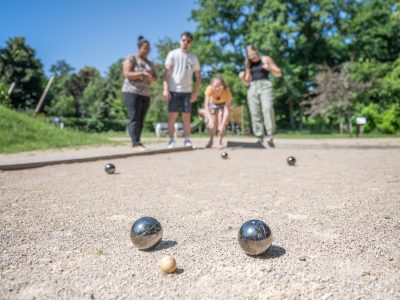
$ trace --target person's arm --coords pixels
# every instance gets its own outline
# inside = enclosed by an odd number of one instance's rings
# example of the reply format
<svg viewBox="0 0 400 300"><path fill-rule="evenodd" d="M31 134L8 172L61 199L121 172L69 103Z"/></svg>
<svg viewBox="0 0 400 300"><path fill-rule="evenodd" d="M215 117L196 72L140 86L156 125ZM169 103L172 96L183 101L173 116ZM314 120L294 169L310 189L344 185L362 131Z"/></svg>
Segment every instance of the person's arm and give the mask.
<svg viewBox="0 0 400 300"><path fill-rule="evenodd" d="M228 91L227 89L229 97L228 98L226 101L226 102L225 106L229 107L227 108L230 109L232 102L232 94L229 88L228 87Z"/></svg>
<svg viewBox="0 0 400 300"><path fill-rule="evenodd" d="M166 100L170 100L171 98L171 94L169 90L168 81L168 77L171 76L171 75L173 71L174 61L173 57L172 52L169 52L166 59L165 64L165 68L163 78L163 95Z"/></svg>
<svg viewBox="0 0 400 300"><path fill-rule="evenodd" d="M232 101L232 95L230 90L228 88L229 98L226 100L224 108L223 118L222 122L223 126L225 126L227 125L230 118L230 112Z"/></svg>
<svg viewBox="0 0 400 300"><path fill-rule="evenodd" d="M193 92L191 96L191 101L192 103L196 101L197 101L198 93L201 85L202 79L201 75L200 70L198 70L194 72L195 78L195 87Z"/></svg>
<svg viewBox="0 0 400 300"><path fill-rule="evenodd" d="M271 57L267 56L263 56L262 58L263 68L268 71L269 71L276 77L281 77L282 75L280 68L278 67L272 59Z"/></svg>
<svg viewBox="0 0 400 300"><path fill-rule="evenodd" d="M240 78L244 85L248 86L250 81L246 81L245 79L246 75L244 71L241 71L239 74L239 78Z"/></svg>
<svg viewBox="0 0 400 300"><path fill-rule="evenodd" d="M165 69L163 77L163 95L166 100L170 100L171 99L171 95L169 90L168 81L168 76L170 76L172 72L172 68L168 68L170 69Z"/></svg>
<svg viewBox="0 0 400 300"><path fill-rule="evenodd" d="M123 63L123 76L129 80L141 80L148 76L145 71L132 71L133 65L132 61L129 59L125 59Z"/></svg>

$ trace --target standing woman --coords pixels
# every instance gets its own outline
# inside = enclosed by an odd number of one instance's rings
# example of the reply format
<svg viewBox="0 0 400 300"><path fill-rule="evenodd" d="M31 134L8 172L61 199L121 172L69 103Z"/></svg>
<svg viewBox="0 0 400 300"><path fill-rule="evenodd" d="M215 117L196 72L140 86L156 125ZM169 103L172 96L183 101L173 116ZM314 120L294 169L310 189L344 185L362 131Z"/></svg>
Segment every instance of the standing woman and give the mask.
<svg viewBox="0 0 400 300"><path fill-rule="evenodd" d="M271 73L276 77L281 77L281 70L269 56L261 56L257 49L250 44L246 49L245 72L240 72L239 77L246 85L250 85L248 92L248 103L251 116L252 126L253 132L258 139L258 143L265 146L264 139L265 130L267 134L267 142L270 147L274 147L273 139L273 135L276 129L274 108L273 107L273 101L272 84L269 78L269 73Z"/></svg>
<svg viewBox="0 0 400 300"><path fill-rule="evenodd" d="M222 76L218 75L211 80L211 84L206 88L205 93L205 112L207 116L208 121L208 125L210 132L210 139L205 148L211 148L213 144L213 138L215 134L216 129L218 129L218 147L223 149L223 142L222 142L228 120L232 97L231 93L224 80Z"/></svg>
<svg viewBox="0 0 400 300"><path fill-rule="evenodd" d="M150 51L150 43L143 36L139 36L137 45L138 47L138 53L130 55L123 61L123 76L125 77L122 89L122 93L128 114L128 128L132 141L133 151L143 151L147 149L145 147L140 141L144 120L150 104L150 84L156 81L157 77L153 63L147 58Z"/></svg>

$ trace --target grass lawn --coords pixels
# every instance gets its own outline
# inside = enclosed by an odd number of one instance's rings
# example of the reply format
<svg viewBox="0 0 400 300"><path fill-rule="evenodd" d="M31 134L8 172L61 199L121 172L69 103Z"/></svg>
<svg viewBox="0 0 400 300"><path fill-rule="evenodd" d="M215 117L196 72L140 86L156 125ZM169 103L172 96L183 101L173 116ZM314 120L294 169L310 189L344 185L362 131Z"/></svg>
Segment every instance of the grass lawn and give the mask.
<svg viewBox="0 0 400 300"><path fill-rule="evenodd" d="M103 134L93 134L65 129L63 130L52 125L43 120L28 115L23 113L12 110L0 105L0 153L12 153L26 151L65 147L69 147L85 145L97 145L115 143L109 139L107 135Z"/></svg>

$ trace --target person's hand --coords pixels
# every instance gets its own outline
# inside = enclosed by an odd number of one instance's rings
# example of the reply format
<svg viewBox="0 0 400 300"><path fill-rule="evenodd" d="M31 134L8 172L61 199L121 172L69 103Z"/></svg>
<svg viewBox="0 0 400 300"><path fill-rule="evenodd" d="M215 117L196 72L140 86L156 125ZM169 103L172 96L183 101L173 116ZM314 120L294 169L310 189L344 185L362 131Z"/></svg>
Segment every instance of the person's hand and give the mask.
<svg viewBox="0 0 400 300"><path fill-rule="evenodd" d="M244 70L243 72L242 70L239 74L239 78L242 80L244 80L245 74Z"/></svg>
<svg viewBox="0 0 400 300"><path fill-rule="evenodd" d="M164 89L163 92L163 96L165 99L165 100L169 101L171 98L171 94L168 90Z"/></svg>
<svg viewBox="0 0 400 300"><path fill-rule="evenodd" d="M271 64L267 62L264 62L263 64L263 68L268 71L271 71Z"/></svg>
<svg viewBox="0 0 400 300"><path fill-rule="evenodd" d="M151 73L146 70L142 72L142 74L143 78L144 78L150 81L152 80L153 76Z"/></svg>
<svg viewBox="0 0 400 300"><path fill-rule="evenodd" d="M191 103L193 103L197 101L197 95L198 97L197 93L192 93L191 98Z"/></svg>

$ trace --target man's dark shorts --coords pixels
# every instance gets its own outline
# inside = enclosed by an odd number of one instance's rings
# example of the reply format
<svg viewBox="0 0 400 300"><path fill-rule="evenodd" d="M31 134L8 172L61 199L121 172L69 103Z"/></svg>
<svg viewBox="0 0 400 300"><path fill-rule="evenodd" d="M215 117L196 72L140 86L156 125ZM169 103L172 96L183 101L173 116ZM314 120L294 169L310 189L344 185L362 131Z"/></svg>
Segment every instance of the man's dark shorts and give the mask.
<svg viewBox="0 0 400 300"><path fill-rule="evenodd" d="M176 112L191 113L191 93L190 93L189 93L170 92L171 94L171 98L168 103L168 112Z"/></svg>

